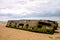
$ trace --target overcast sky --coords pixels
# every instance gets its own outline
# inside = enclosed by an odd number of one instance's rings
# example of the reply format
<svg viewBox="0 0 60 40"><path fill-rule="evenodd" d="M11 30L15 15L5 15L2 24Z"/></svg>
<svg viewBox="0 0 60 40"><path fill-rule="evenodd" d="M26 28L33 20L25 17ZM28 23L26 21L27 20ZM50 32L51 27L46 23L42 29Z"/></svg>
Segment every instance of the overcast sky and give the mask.
<svg viewBox="0 0 60 40"><path fill-rule="evenodd" d="M26 18L31 19L42 19L55 20L59 20L60 22L60 0L0 0L0 21L5 21L13 19L17 20L18 19L28 19Z"/></svg>

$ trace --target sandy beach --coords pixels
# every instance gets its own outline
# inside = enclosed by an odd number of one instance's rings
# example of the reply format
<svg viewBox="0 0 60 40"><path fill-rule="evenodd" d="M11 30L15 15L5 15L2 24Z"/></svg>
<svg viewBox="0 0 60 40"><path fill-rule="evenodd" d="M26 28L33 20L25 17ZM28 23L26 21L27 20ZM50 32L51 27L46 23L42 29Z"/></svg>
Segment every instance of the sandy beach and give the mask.
<svg viewBox="0 0 60 40"><path fill-rule="evenodd" d="M10 28L5 27L7 22L0 22L0 40L60 40L60 22L58 22L59 25L58 30L55 30L59 33L55 33L51 35L52 34L47 34L39 33L31 32L23 30L16 29Z"/></svg>

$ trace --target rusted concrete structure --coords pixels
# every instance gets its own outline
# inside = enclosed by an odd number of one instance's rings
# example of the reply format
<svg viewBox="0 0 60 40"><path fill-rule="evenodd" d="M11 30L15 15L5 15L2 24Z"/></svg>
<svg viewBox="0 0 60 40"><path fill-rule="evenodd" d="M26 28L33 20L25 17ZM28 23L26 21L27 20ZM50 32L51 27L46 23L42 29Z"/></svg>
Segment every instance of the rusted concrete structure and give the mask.
<svg viewBox="0 0 60 40"><path fill-rule="evenodd" d="M6 27L10 27L15 28L28 30L33 31L41 32L48 33L52 33L53 30L53 33L55 29L56 30L58 26L58 23L54 21L46 20L9 20L6 26ZM42 32L42 30L43 30L43 31Z"/></svg>

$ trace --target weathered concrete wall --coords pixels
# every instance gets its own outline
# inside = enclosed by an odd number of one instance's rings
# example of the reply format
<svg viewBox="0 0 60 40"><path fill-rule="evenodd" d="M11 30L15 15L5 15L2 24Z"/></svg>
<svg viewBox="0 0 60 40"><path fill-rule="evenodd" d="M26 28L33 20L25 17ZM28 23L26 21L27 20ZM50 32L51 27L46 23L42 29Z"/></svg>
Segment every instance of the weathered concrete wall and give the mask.
<svg viewBox="0 0 60 40"><path fill-rule="evenodd" d="M36 29L37 27L37 31L42 30L43 30L43 33L46 29L46 31L49 30L48 32L52 30L52 31L57 29L58 25L58 23L54 21L48 20L9 20L6 26L9 27L17 28L22 27L21 30L22 28L25 29L24 27L26 27L26 29L29 29L30 31L31 27L33 31L34 27ZM28 26L29 27L27 27L27 26Z"/></svg>

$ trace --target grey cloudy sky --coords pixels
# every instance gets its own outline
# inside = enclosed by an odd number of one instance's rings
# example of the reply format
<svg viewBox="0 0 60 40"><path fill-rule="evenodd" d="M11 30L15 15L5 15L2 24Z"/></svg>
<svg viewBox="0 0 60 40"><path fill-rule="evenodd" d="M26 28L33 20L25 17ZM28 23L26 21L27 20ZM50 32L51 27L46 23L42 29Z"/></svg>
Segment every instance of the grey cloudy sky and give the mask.
<svg viewBox="0 0 60 40"><path fill-rule="evenodd" d="M31 19L46 19L50 20L48 19L55 20L59 20L60 22L60 0L0 0L0 21L6 21L12 19L16 19L14 20L19 19L28 19L26 18Z"/></svg>

